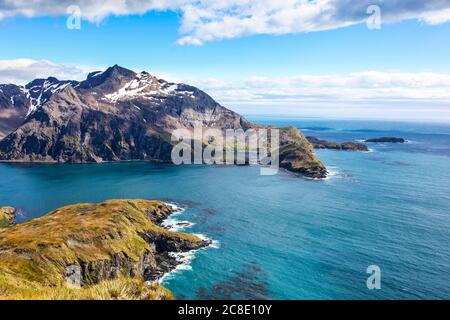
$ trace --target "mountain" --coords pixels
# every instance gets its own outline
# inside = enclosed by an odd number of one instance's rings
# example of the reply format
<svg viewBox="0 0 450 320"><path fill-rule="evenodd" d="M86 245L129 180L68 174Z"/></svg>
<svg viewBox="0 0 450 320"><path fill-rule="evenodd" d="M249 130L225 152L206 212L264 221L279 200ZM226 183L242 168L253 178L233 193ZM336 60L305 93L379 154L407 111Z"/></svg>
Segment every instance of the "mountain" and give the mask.
<svg viewBox="0 0 450 320"><path fill-rule="evenodd" d="M2 84L0 87L0 139L4 138L8 133L12 131L19 126L23 121L30 107L29 100L25 94L22 87L17 86L12 84Z"/></svg>
<svg viewBox="0 0 450 320"><path fill-rule="evenodd" d="M116 65L102 72L100 71L90 73L85 81L60 81L55 78L37 79L22 87L11 85L2 85L0 127L5 136L0 142L0 161L37 162L59 162L80 163L135 160L170 161L172 148L171 133L174 129L184 128L191 129L197 126L221 129L248 129L255 126L240 115L222 106L204 92L192 86L172 83L155 77L146 72L137 73ZM322 163L316 159L311 146L301 133L286 129L282 143L285 151L280 154L281 167L315 178L323 178L326 174L326 170Z"/></svg>
<svg viewBox="0 0 450 320"><path fill-rule="evenodd" d="M52 76L47 79L36 79L23 87L12 84L4 84L0 85L0 139L1 139L21 124L27 115L31 113L48 101L52 95L61 91L70 84L73 85L77 85L77 81L60 81Z"/></svg>

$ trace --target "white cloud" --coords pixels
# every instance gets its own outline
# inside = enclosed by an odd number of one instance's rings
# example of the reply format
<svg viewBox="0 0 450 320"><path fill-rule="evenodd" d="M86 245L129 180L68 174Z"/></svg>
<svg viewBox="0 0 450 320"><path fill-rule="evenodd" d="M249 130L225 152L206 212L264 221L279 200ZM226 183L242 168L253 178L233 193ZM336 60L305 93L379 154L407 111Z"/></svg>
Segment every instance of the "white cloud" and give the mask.
<svg viewBox="0 0 450 320"><path fill-rule="evenodd" d="M85 79L87 74L95 68L89 67L83 67L71 65L58 64L45 60L21 59L15 59L13 60L0 60L0 83L4 83L25 84L34 79L39 78L46 78L50 76L53 76L61 80L80 80Z"/></svg>
<svg viewBox="0 0 450 320"><path fill-rule="evenodd" d="M268 34L275 35L313 32L340 28L365 22L368 18L367 9L370 5L378 5L381 10L381 23L393 23L409 19L415 19L428 24L440 24L450 21L450 1L444 0L334 0L217 0L108 0L101 1L87 0L0 0L0 19L9 17L20 16L31 17L49 15L66 15L67 8L72 5L78 5L81 9L82 17L92 22L99 22L108 16L115 15L143 14L150 11L161 10L169 10L181 12L180 32L182 37L177 42L182 45L201 45L206 42L259 34Z"/></svg>
<svg viewBox="0 0 450 320"><path fill-rule="evenodd" d="M422 16L420 20L421 20L428 24L432 25L436 25L444 23L449 21L450 19L450 9L443 9L445 10L441 10L434 12L432 12Z"/></svg>
<svg viewBox="0 0 450 320"><path fill-rule="evenodd" d="M245 79L235 80L205 79L199 80L191 79L190 82L206 91L225 105L260 104L284 105L288 104L299 105L306 102L353 103L385 101L400 102L412 101L445 102L450 103L450 74L424 73L394 73L370 71L357 73L326 75L302 75L287 77L253 77Z"/></svg>
<svg viewBox="0 0 450 320"><path fill-rule="evenodd" d="M240 79L198 78L188 78L170 74L159 73L156 75L170 81L187 83L198 87L206 92L223 105L241 113L274 114L297 114L315 116L330 116L335 115L349 118L353 116L386 118L391 117L404 119L409 118L419 120L427 119L443 121L450 121L450 74L428 73L403 73L368 71L356 73L312 75L304 74L286 77L252 77ZM46 60L17 59L15 60L0 60L0 83L9 83L24 84L36 78L45 78L52 76L62 79L83 80L89 71L106 69L57 64Z"/></svg>
<svg viewBox="0 0 450 320"><path fill-rule="evenodd" d="M287 104L299 104L309 101L322 101L337 102L389 100L394 101L431 101L450 102L450 74L441 73L409 73L368 71L359 73L314 75L300 74L295 76L279 77L251 77L240 79L233 79L182 77L172 74L157 73L156 75L169 81L182 82L197 86L202 89L225 105L278 103ZM66 64L59 64L45 60L20 59L0 60L0 83L9 83L24 84L36 78L46 78L53 75L59 79L81 80L85 79L88 73L97 70L103 70L107 67L78 66Z"/></svg>
<svg viewBox="0 0 450 320"><path fill-rule="evenodd" d="M66 15L69 7L74 6L80 7L82 17L91 22L99 22L108 16L117 15L117 16L135 14L142 14L154 10L165 10L169 9L176 10L187 1L181 0L103 0L103 1L89 0L0 0L0 18L19 16L31 17L53 15L53 16Z"/></svg>
<svg viewBox="0 0 450 320"><path fill-rule="evenodd" d="M233 80L224 80L215 78L205 79L187 79L186 81L201 88L222 104L238 112L246 114L278 114L323 117L337 117L349 119L353 118L430 121L450 122L450 74L424 73L397 73L369 71L359 73L320 75L302 75L287 77L255 77Z"/></svg>

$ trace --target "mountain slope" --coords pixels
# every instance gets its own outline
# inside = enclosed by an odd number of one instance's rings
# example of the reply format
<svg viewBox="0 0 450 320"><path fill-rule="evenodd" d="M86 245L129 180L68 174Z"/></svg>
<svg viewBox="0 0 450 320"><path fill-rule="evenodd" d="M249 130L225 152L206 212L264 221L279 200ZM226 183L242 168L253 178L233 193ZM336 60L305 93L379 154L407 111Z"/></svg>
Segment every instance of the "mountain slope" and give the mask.
<svg viewBox="0 0 450 320"><path fill-rule="evenodd" d="M78 163L135 160L170 161L172 147L171 134L174 129L185 128L189 130L199 126L223 130L228 129L250 129L254 125L238 114L220 105L204 92L189 85L171 83L153 76L146 72L137 73L116 65L103 72L92 72L83 82L69 81L60 81L55 78L35 80L20 90L26 98L21 113L28 107L21 124L0 142L0 161L45 162L65 162ZM293 171L300 172L312 177L323 177L326 173L325 167L315 157L310 146L301 133L295 136L302 141L295 146L296 154L309 159L305 162L308 167ZM285 165L289 170L291 166Z"/></svg>
<svg viewBox="0 0 450 320"><path fill-rule="evenodd" d="M6 84L0 85L0 140L13 131L22 124L26 117L28 115L43 105L54 94L61 91L68 85L75 85L79 82L73 81L60 81L52 76L47 79L36 79L24 86L19 86L12 84Z"/></svg>
<svg viewBox="0 0 450 320"><path fill-rule="evenodd" d="M25 118L26 115L29 108L29 100L26 95L22 87L11 84L4 84L0 86L0 139L4 138L7 134L11 132L21 124Z"/></svg>

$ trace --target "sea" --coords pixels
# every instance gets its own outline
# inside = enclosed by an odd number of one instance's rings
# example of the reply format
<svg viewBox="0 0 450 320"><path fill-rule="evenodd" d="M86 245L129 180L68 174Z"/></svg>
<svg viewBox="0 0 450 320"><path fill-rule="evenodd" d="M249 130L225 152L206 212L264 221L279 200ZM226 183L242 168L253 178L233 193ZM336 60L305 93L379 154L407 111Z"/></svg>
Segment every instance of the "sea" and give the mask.
<svg viewBox="0 0 450 320"><path fill-rule="evenodd" d="M181 212L165 221L166 228L200 235L214 241L210 247L176 256L180 262L179 267L159 280L180 299L450 299L450 124L321 119L280 116L254 116L248 118L256 123L279 126L296 126L306 135L334 141L362 141L368 138L391 136L406 138L405 144L371 143L369 152L316 150L317 157L329 168L330 176L324 180L309 180L281 171L277 175L261 176L259 166L216 166L200 165L180 166L142 162L91 164L22 164L0 163L0 205L16 206L19 210L18 222L23 222L43 215L61 206L83 202L98 202L113 198L131 198L160 199L181 208ZM373 287L374 275L378 285Z"/></svg>

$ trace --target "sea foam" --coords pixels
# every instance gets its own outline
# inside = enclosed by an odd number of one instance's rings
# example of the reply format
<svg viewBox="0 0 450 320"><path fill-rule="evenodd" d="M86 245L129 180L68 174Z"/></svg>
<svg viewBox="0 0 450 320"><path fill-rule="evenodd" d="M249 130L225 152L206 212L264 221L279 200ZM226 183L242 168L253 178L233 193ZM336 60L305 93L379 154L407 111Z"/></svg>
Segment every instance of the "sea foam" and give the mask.
<svg viewBox="0 0 450 320"><path fill-rule="evenodd" d="M191 263L195 259L197 251L203 250L208 248L212 248L216 249L220 248L220 244L218 240L213 240L202 234L193 234L202 240L212 242L209 246L195 250L191 250L187 252L170 252L169 255L177 260L177 264L173 269L166 273L161 276L158 281L159 283L163 283L164 281L172 279L178 272L183 271L192 271ZM173 203L166 203L166 205L170 206L174 212L168 218L163 221L161 225L168 230L176 232L184 230L184 229L193 227L195 223L189 221L183 220L179 220L176 218L187 210Z"/></svg>

